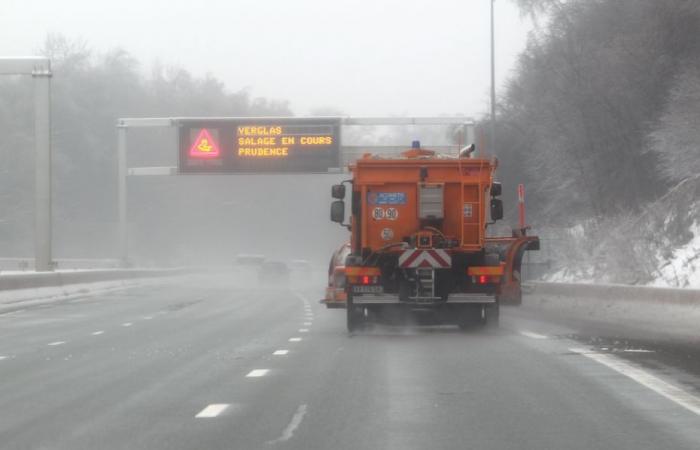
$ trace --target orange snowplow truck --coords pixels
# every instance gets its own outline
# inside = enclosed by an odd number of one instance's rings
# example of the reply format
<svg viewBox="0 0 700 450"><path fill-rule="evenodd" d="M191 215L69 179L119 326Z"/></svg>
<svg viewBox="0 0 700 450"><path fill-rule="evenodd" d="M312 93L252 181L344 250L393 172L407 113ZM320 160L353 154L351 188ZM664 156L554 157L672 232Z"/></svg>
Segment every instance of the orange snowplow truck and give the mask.
<svg viewBox="0 0 700 450"><path fill-rule="evenodd" d="M521 261L525 250L539 250L539 239L535 236L526 236L525 228L513 231L510 237L487 237L487 227L502 218L501 184L494 181L497 160L470 158L473 146L458 157L441 155L421 148L417 140L411 149L396 157L387 158L365 155L349 167L353 178L332 188L331 220L347 227L351 231L350 252L344 262L346 301L347 327L351 332L368 320L398 319L405 320L409 314L424 323L452 323L464 328L498 325L500 304L521 304L520 276ZM345 224L345 183L349 183L352 189L350 201L351 219Z"/></svg>

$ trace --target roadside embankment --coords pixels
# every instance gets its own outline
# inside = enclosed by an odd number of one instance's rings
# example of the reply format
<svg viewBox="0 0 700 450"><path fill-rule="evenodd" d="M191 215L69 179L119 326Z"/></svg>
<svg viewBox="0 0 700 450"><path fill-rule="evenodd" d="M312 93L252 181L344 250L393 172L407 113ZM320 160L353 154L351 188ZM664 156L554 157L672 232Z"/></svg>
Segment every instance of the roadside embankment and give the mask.
<svg viewBox="0 0 700 450"><path fill-rule="evenodd" d="M608 334L636 338L657 338L700 342L700 290L601 284L551 283L531 282L524 287L525 292L522 309L545 318L577 323L595 327L600 330L606 330Z"/></svg>

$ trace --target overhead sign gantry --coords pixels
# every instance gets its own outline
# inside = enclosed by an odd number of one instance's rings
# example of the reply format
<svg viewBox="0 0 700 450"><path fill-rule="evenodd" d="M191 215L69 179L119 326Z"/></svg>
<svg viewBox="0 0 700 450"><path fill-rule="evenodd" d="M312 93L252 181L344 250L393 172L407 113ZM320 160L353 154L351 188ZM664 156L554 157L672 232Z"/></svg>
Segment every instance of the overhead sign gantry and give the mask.
<svg viewBox="0 0 700 450"><path fill-rule="evenodd" d="M53 271L52 250L52 213L51 203L52 199L51 180L51 64L47 57L33 57L8 58L0 57L0 75L31 75L34 80L34 161L35 166L34 235L35 271Z"/></svg>

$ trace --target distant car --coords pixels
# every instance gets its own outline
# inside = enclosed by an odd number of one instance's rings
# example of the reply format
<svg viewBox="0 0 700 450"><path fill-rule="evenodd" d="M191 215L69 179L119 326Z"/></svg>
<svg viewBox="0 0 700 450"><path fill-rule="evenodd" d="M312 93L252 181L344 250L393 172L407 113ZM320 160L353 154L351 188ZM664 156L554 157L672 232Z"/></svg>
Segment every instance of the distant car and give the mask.
<svg viewBox="0 0 700 450"><path fill-rule="evenodd" d="M233 278L239 286L248 287L256 287L256 277L258 274L261 267L266 259L264 255L248 254L239 254L234 258L233 265Z"/></svg>
<svg viewBox="0 0 700 450"><path fill-rule="evenodd" d="M288 284L290 280L290 269L284 262L276 261L265 261L260 267L258 274L258 280L261 285L266 286L283 286Z"/></svg>
<svg viewBox="0 0 700 450"><path fill-rule="evenodd" d="M255 266L259 267L264 263L266 259L264 255L250 254L238 254L235 258L233 263L235 267L246 266Z"/></svg>

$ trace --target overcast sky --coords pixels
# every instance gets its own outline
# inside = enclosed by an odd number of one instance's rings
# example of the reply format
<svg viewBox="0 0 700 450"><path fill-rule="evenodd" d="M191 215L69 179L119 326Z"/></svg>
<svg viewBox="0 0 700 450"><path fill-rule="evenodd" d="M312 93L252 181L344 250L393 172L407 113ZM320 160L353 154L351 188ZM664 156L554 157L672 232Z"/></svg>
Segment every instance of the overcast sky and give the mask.
<svg viewBox="0 0 700 450"><path fill-rule="evenodd" d="M163 0L3 0L0 4L0 56L16 56L36 53L48 32L84 39L94 51L100 52L116 47L124 48L140 60L146 72L155 61L168 65L179 65L198 75L209 73L224 81L230 90L249 88L254 95L289 100L295 114L304 115L314 108L331 107L350 115L412 115L463 114L475 116L488 110L489 68L489 0L201 0L197 1ZM512 0L498 0L496 4L497 24L497 72L500 85L508 77L519 51L523 49L529 24L521 18Z"/></svg>

